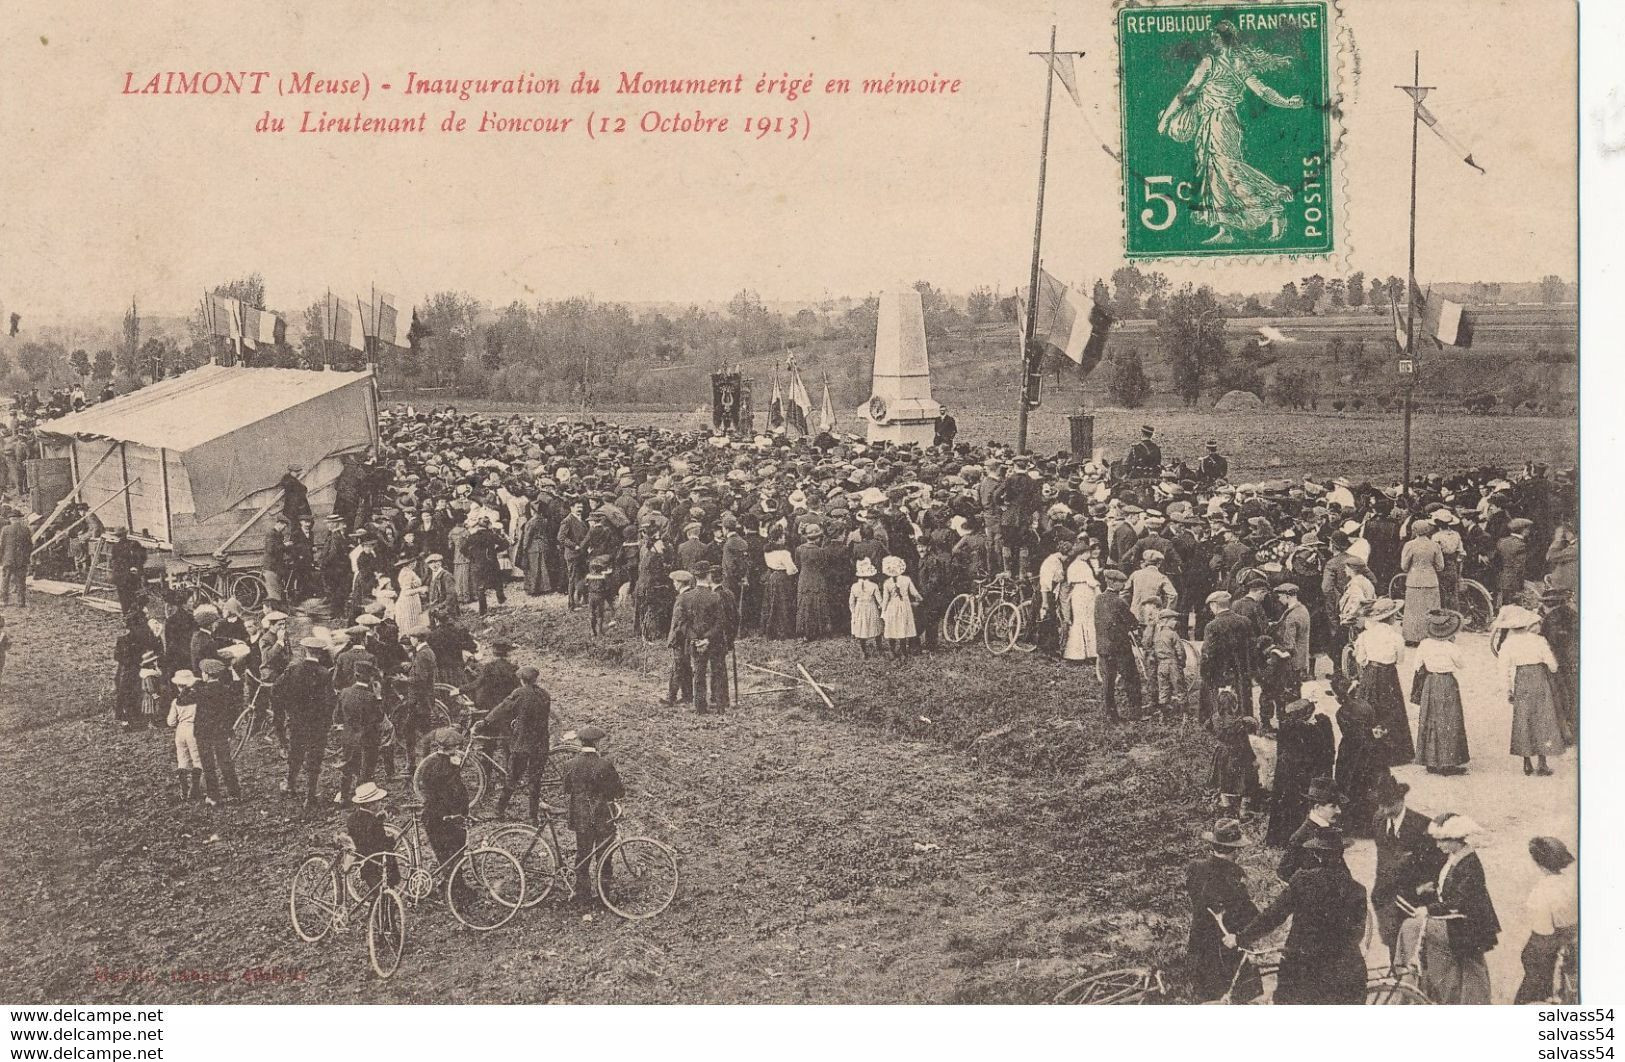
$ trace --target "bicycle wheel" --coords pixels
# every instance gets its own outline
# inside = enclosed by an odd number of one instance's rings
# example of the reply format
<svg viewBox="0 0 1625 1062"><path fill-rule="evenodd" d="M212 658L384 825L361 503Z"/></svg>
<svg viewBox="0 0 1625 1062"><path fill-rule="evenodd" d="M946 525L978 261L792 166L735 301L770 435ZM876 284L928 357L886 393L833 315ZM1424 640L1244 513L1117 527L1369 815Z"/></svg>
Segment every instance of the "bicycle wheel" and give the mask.
<svg viewBox="0 0 1625 1062"><path fill-rule="evenodd" d="M993 654L1002 655L1009 652L1015 645L1020 635L1022 627L1021 611L1015 602L1005 601L996 605L988 612L983 631L984 646Z"/></svg>
<svg viewBox="0 0 1625 1062"><path fill-rule="evenodd" d="M263 608L269 597L269 591L264 581L259 575L252 573L240 573L230 579L230 596L234 597L245 611L256 612Z"/></svg>
<svg viewBox="0 0 1625 1062"><path fill-rule="evenodd" d="M290 885L289 902L290 919L297 935L304 941L312 943L322 940L332 928L339 900L336 876L328 860L321 856L311 856L304 861L295 872Z"/></svg>
<svg viewBox="0 0 1625 1062"><path fill-rule="evenodd" d="M1068 985L1053 997L1053 1003L1069 1005L1131 1005L1143 1003L1149 994L1150 974L1144 968L1125 968L1096 974Z"/></svg>
<svg viewBox="0 0 1625 1062"><path fill-rule="evenodd" d="M241 758L249 747L255 732L256 708L251 703L239 713L232 727L231 746L234 758Z"/></svg>
<svg viewBox="0 0 1625 1062"><path fill-rule="evenodd" d="M522 906L525 896L525 873L518 860L503 848L483 846L463 854L446 877L445 890L448 905L459 922L476 931L490 931L507 923Z"/></svg>
<svg viewBox="0 0 1625 1062"><path fill-rule="evenodd" d="M368 917L368 948L371 965L379 978L389 978L398 967L404 947L406 932L405 906L400 895L395 889L385 886L374 900Z"/></svg>
<svg viewBox="0 0 1625 1062"><path fill-rule="evenodd" d="M945 642L955 645L965 644L978 634L981 624L979 600L973 594L961 593L952 599L945 610L941 625L941 637Z"/></svg>
<svg viewBox="0 0 1625 1062"><path fill-rule="evenodd" d="M1398 574L1391 579L1388 588L1388 596L1393 600L1403 601L1406 591L1406 579L1404 574Z"/></svg>
<svg viewBox="0 0 1625 1062"><path fill-rule="evenodd" d="M1487 631L1494 617L1493 599L1487 589L1481 584L1473 580L1461 579L1457 596L1457 606L1463 617L1463 629L1475 633Z"/></svg>
<svg viewBox="0 0 1625 1062"><path fill-rule="evenodd" d="M630 837L613 842L600 858L594 876L595 887L604 906L627 920L641 920L660 914L671 904L678 890L680 876L675 852L665 844L648 837Z"/></svg>
<svg viewBox="0 0 1625 1062"><path fill-rule="evenodd" d="M558 793L562 785L562 771L565 764L581 752L581 746L572 744L560 744L552 747L544 764L541 775L541 788L548 803L555 803L553 795Z"/></svg>
<svg viewBox="0 0 1625 1062"><path fill-rule="evenodd" d="M1425 994L1409 985L1395 981L1385 979L1368 982L1365 1005L1431 1005L1434 1003Z"/></svg>
<svg viewBox="0 0 1625 1062"><path fill-rule="evenodd" d="M526 887L522 906L528 909L536 906L548 898L559 881L561 861L552 844L542 832L532 827L517 824L501 828L484 839L486 845L501 848L516 858L524 871Z"/></svg>
<svg viewBox="0 0 1625 1062"><path fill-rule="evenodd" d="M366 895L370 887L365 880L362 873L363 864L370 860L385 871L393 865L399 872L404 861L397 852L391 852L396 857L390 860L385 853L377 853L367 859L364 859L352 851L343 873L345 891L352 902L360 902ZM398 848L401 832L397 826L385 823L384 828L385 836L390 840L392 849Z"/></svg>
<svg viewBox="0 0 1625 1062"><path fill-rule="evenodd" d="M434 891L434 881L429 853L419 830L415 825L396 836L394 849L400 860L401 892L410 901L415 903L427 898Z"/></svg>

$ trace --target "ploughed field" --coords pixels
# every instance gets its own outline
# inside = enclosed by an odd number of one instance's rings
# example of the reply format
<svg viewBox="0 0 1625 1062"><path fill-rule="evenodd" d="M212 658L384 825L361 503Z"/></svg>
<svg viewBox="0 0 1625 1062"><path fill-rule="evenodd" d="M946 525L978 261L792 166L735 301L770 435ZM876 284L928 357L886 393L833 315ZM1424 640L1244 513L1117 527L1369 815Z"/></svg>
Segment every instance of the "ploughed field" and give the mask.
<svg viewBox="0 0 1625 1062"><path fill-rule="evenodd" d="M1042 1001L1079 973L1135 961L1175 962L1183 939L1182 865L1209 810L1202 790L1212 749L1205 732L1144 722L1101 726L1095 675L1015 654L995 659L978 646L924 656L906 664L863 663L849 638L816 643L744 641L739 654L745 689L789 685L743 666L749 662L793 674L797 660L834 687L831 711L809 689L747 697L722 719L660 707L666 651L636 641L625 613L603 639L589 639L584 613L564 613L559 599L504 610L480 639L502 632L520 644L518 660L539 665L563 726L604 725L630 791L629 817L679 850L684 884L670 910L643 924L548 903L488 935L471 934L434 902L409 911L407 951L393 980L373 979L360 928L308 945L293 935L286 910L289 875L308 854L329 850L341 817L334 811L307 817L276 791L283 762L270 746L256 746L240 763L246 798L217 810L176 800L170 731L120 733L110 721L112 617L36 593L29 611L7 610L14 645L0 688L0 766L13 781L0 805L0 829L10 839L0 878L13 912L0 926L0 997L22 1001L314 1002L845 1002ZM396 819L406 789L395 780L388 803Z"/></svg>
<svg viewBox="0 0 1625 1062"><path fill-rule="evenodd" d="M1400 479L1403 448L1402 415L1377 411L1335 413L1323 405L1320 411L1297 412L1270 407L1254 412L1216 412L1210 409L1155 408L1138 410L1094 409L1094 445L1112 459L1124 455L1144 423L1154 427L1166 460L1181 458L1195 465L1207 439L1216 439L1230 462L1232 481L1343 475L1381 485ZM1504 414L1474 415L1455 409L1427 410L1413 416L1412 472L1450 472L1488 464L1515 470L1529 460L1565 468L1578 462L1578 427L1575 418ZM969 396L962 406L956 394L937 392L937 397L951 408L959 427L958 442L1014 444L1016 427L1014 410L989 411L984 395ZM1031 415L1028 446L1035 452L1053 454L1070 448L1069 414L1076 403L1074 394L1047 397L1045 406ZM596 415L611 423L694 430L710 425L709 416L696 413L605 409ZM549 419L568 413L554 408L472 401L455 403L460 410L517 413ZM838 431L862 434L863 423L856 414L838 410ZM766 419L758 414L758 430ZM421 400L419 409L434 405Z"/></svg>

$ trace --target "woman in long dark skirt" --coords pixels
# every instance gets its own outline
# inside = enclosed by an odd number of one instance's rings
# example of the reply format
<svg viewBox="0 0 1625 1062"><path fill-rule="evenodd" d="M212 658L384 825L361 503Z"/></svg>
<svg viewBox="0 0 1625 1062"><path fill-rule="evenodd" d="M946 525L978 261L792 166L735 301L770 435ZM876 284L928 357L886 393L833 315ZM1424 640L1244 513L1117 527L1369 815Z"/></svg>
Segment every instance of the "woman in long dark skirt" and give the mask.
<svg viewBox="0 0 1625 1062"><path fill-rule="evenodd" d="M1459 651L1453 640L1461 625L1460 614L1433 609L1425 621L1425 635L1416 652L1418 666L1413 681L1411 701L1419 706L1415 758L1433 774L1462 774L1470 758L1457 672L1463 667Z"/></svg>
<svg viewBox="0 0 1625 1062"><path fill-rule="evenodd" d="M793 557L787 549L783 532L775 532L765 554L766 582L762 612L763 634L770 639L782 639L794 637L796 630L798 568Z"/></svg>
<svg viewBox="0 0 1625 1062"><path fill-rule="evenodd" d="M1383 597L1374 603L1353 646L1354 654L1360 669L1360 694L1384 732L1379 740L1384 766L1392 767L1412 763L1415 758L1415 749L1397 666L1404 640L1395 622L1400 610L1398 602Z"/></svg>
<svg viewBox="0 0 1625 1062"><path fill-rule="evenodd" d="M1302 825L1309 810L1308 791L1312 779L1332 774L1334 763L1334 742L1331 721L1315 712L1313 701L1299 699L1284 705L1277 736L1277 751L1270 812L1265 842L1272 847L1284 846L1298 827Z"/></svg>
<svg viewBox="0 0 1625 1062"><path fill-rule="evenodd" d="M820 638L834 630L831 621L834 602L839 601L844 611L846 586L836 581L837 577L832 569L834 557L845 554L825 545L823 527L810 523L802 532L806 540L795 552L795 562L799 571L797 587L796 631L805 641ZM845 575L843 564L840 575Z"/></svg>
<svg viewBox="0 0 1625 1062"><path fill-rule="evenodd" d="M1338 678L1333 684L1339 704L1337 719L1340 734L1334 775L1336 787L1345 797L1342 819L1351 835L1362 835L1374 819L1377 806L1377 787L1380 780L1388 775L1388 754L1386 726L1365 696L1365 689L1362 683L1345 684Z"/></svg>

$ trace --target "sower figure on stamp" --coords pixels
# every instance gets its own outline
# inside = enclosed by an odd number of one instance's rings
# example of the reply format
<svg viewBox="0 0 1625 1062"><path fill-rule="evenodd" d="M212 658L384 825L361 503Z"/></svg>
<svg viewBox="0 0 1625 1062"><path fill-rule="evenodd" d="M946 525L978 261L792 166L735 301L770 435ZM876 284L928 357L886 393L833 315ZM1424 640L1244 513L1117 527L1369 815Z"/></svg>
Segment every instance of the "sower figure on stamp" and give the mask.
<svg viewBox="0 0 1625 1062"><path fill-rule="evenodd" d="M1274 108L1303 109L1303 96L1284 97L1259 79L1259 73L1281 70L1290 65L1290 58L1240 43L1234 23L1222 20L1208 36L1208 54L1198 65L1190 79L1158 117L1158 132L1193 146L1199 183L1197 220L1217 230L1204 244L1234 243L1237 233L1251 233L1268 225L1268 240L1275 241L1283 236L1286 204L1293 200L1293 192L1244 160L1242 121L1237 110L1249 91Z"/></svg>

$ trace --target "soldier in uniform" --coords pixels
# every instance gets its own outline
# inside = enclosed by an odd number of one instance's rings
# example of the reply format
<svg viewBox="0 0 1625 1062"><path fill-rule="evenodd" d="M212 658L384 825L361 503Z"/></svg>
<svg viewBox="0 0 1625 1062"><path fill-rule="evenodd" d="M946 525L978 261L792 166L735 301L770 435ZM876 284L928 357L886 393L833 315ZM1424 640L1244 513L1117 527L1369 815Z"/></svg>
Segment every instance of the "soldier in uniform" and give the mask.
<svg viewBox="0 0 1625 1062"><path fill-rule="evenodd" d="M1141 429L1141 438L1131 447L1127 456L1126 469L1130 474L1155 475L1162 467L1162 457L1159 445L1154 440L1154 428L1145 424Z"/></svg>
<svg viewBox="0 0 1625 1062"><path fill-rule="evenodd" d="M1206 452L1199 463L1198 472L1203 483L1211 485L1228 475L1228 460L1218 452L1219 447L1217 441L1209 439L1205 444Z"/></svg>

